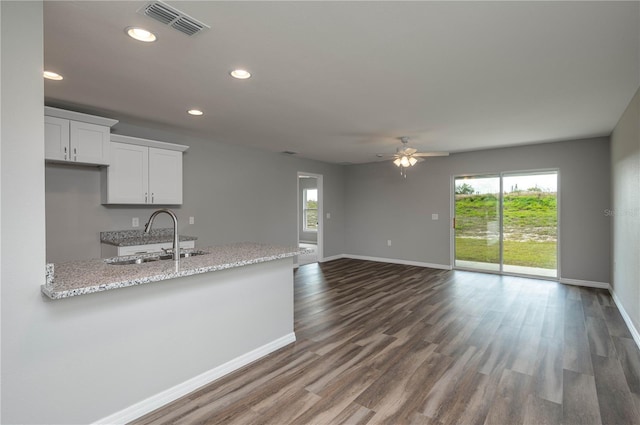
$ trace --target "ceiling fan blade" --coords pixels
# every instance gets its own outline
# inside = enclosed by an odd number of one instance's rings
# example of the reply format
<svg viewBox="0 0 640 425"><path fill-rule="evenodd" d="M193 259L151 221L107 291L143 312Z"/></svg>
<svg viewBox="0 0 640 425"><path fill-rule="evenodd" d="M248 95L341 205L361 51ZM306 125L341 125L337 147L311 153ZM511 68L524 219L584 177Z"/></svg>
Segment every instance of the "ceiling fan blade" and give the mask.
<svg viewBox="0 0 640 425"><path fill-rule="evenodd" d="M403 147L398 147L396 150L396 154L402 156L409 156L418 151L417 150L417 149L405 146L401 146Z"/></svg>
<svg viewBox="0 0 640 425"><path fill-rule="evenodd" d="M449 153L447 152L421 152L413 154L414 157L432 157L445 156L449 156Z"/></svg>
<svg viewBox="0 0 640 425"><path fill-rule="evenodd" d="M404 148L403 153L406 155L412 155L416 153L417 151L417 149L409 147L405 147L407 148Z"/></svg>

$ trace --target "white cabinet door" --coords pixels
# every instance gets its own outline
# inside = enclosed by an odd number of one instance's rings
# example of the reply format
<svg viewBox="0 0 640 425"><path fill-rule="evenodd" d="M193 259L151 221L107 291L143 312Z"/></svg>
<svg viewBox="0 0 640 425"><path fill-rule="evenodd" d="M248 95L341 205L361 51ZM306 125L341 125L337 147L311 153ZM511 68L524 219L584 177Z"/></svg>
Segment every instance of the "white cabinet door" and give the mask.
<svg viewBox="0 0 640 425"><path fill-rule="evenodd" d="M45 159L54 160L67 161L69 158L69 120L53 117L45 116Z"/></svg>
<svg viewBox="0 0 640 425"><path fill-rule="evenodd" d="M70 121L69 139L70 141L70 153L72 161L83 163L109 165L110 128L105 126L75 121Z"/></svg>
<svg viewBox="0 0 640 425"><path fill-rule="evenodd" d="M106 203L113 204L144 204L150 202L148 190L149 174L148 148L143 146L111 142L111 146L110 165L107 171L107 198Z"/></svg>
<svg viewBox="0 0 640 425"><path fill-rule="evenodd" d="M155 204L182 204L182 152L170 150L154 148L149 148L149 183L150 203Z"/></svg>

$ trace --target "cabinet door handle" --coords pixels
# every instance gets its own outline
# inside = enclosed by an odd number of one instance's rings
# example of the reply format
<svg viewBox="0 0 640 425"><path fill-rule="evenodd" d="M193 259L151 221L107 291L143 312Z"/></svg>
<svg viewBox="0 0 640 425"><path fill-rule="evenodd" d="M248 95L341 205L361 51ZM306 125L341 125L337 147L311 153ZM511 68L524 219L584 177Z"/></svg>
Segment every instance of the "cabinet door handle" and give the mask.
<svg viewBox="0 0 640 425"><path fill-rule="evenodd" d="M65 145L64 150L64 160L67 160L67 148Z"/></svg>
<svg viewBox="0 0 640 425"><path fill-rule="evenodd" d="M154 193L152 193L152 205L154 202Z"/></svg>
<svg viewBox="0 0 640 425"><path fill-rule="evenodd" d="M148 193L145 193L145 204L148 203Z"/></svg>
<svg viewBox="0 0 640 425"><path fill-rule="evenodd" d="M77 161L77 148L74 147L74 161Z"/></svg>

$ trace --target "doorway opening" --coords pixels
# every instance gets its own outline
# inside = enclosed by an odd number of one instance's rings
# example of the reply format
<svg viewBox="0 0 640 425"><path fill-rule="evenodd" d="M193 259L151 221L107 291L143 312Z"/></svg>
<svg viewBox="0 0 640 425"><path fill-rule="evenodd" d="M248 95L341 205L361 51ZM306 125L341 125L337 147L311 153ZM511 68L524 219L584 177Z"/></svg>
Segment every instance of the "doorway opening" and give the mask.
<svg viewBox="0 0 640 425"><path fill-rule="evenodd" d="M298 267L307 264L316 263L322 259L323 235L322 207L323 203L322 184L322 175L302 172L298 172L298 247L307 249L309 253L298 256L297 261Z"/></svg>
<svg viewBox="0 0 640 425"><path fill-rule="evenodd" d="M558 266L558 226L558 170L550 171L516 172L488 175L466 176L454 177L454 214L453 229L454 263L455 268L510 274L555 278L559 277Z"/></svg>

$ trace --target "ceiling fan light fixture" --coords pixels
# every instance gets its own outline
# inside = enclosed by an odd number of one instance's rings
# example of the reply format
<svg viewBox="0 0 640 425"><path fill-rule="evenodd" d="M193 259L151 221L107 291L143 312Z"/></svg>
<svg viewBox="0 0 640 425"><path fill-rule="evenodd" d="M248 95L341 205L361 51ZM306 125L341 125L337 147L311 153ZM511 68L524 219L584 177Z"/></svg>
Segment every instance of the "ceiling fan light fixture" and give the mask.
<svg viewBox="0 0 640 425"><path fill-rule="evenodd" d="M408 157L403 155L400 161L401 166L405 167L405 168L410 166L410 161Z"/></svg>
<svg viewBox="0 0 640 425"><path fill-rule="evenodd" d="M409 162L410 166L414 166L418 161L415 157L411 156L410 158L409 156Z"/></svg>
<svg viewBox="0 0 640 425"><path fill-rule="evenodd" d="M400 167L401 165L401 160L400 158L396 158L393 162L396 166Z"/></svg>

